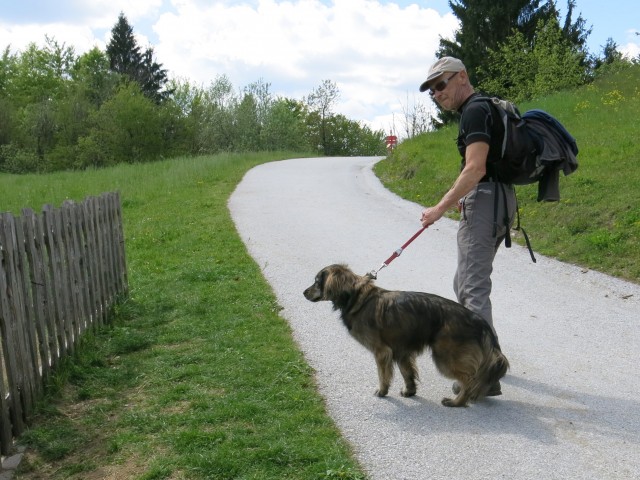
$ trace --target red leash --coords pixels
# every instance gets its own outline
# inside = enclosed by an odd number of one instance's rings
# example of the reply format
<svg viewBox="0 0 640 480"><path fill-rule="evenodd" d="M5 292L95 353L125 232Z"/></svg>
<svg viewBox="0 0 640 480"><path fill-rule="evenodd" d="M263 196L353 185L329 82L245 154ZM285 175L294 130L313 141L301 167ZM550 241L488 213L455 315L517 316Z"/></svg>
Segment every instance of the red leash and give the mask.
<svg viewBox="0 0 640 480"><path fill-rule="evenodd" d="M386 260L382 264L377 270L372 270L368 275L375 279L376 279L379 271L386 267L396 258L401 255L405 248L415 240L427 227L423 227L419 230L407 241L398 249Z"/></svg>

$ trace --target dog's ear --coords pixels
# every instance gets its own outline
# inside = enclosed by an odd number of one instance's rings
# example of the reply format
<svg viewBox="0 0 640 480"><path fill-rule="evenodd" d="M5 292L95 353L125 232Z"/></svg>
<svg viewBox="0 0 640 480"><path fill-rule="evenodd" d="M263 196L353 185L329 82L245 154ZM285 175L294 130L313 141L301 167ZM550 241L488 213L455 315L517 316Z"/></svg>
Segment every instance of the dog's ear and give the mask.
<svg viewBox="0 0 640 480"><path fill-rule="evenodd" d="M316 282L316 286L320 289L320 291L324 292L327 276L327 270L326 268L322 270L317 274L315 282Z"/></svg>
<svg viewBox="0 0 640 480"><path fill-rule="evenodd" d="M335 270L330 268L322 270L321 287L323 298L327 300L333 300L337 294L337 288L338 281Z"/></svg>
<svg viewBox="0 0 640 480"><path fill-rule="evenodd" d="M340 308L348 304L352 296L356 294L358 282L361 277L355 274L344 265L334 265L327 268L327 274L324 285L323 294L323 298L333 302L335 308Z"/></svg>

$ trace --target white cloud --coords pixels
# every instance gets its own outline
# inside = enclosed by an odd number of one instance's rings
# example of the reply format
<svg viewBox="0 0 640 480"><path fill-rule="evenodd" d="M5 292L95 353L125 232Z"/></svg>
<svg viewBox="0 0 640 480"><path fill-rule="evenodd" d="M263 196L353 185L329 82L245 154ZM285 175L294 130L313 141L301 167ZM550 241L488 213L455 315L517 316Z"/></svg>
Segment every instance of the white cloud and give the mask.
<svg viewBox="0 0 640 480"><path fill-rule="evenodd" d="M300 99L327 79L336 83L342 94L336 111L354 120L361 120L376 129L388 130L390 116L401 113L400 103L417 91L429 65L435 58L440 36L450 37L459 24L452 14L440 15L437 11L414 4L402 7L395 3L366 0L294 0L286 1L264 0L225 1L181 0L99 0L78 4L77 0L60 0L55 21L35 23L25 7L14 7L12 24L5 24L0 18L0 46L12 45L12 50L24 49L31 41L43 46L45 33L59 42L75 48L78 55L96 46L104 50L120 12L124 12L141 47L153 46L157 59L173 76L206 86L219 75L226 74L237 89L259 80L270 83L273 94Z"/></svg>
<svg viewBox="0 0 640 480"><path fill-rule="evenodd" d="M628 58L638 58L640 55L640 44L630 42L625 45L618 48L623 55Z"/></svg>
<svg viewBox="0 0 640 480"><path fill-rule="evenodd" d="M45 43L45 35L56 41L61 45L64 44L69 47L74 47L75 53L81 53L96 46L102 47L102 44L95 38L91 28L82 26L72 26L62 23L52 23L45 26L32 24L22 25L4 25L0 24L0 45L3 49L9 47L12 52L23 51L31 42L42 47Z"/></svg>
<svg viewBox="0 0 640 480"><path fill-rule="evenodd" d="M120 13L124 12L130 24L135 25L137 21L156 12L156 16L162 4L162 0L95 0L78 4L77 0L61 0L53 7L28 0L11 5L11 11L4 14L0 19L0 45L3 49L9 47L14 52L24 50L31 42L41 47L45 42L45 35L67 46L73 46L77 54L82 54L96 46L104 49L111 35L110 31L115 24ZM148 38L134 28L137 38L144 47L149 43Z"/></svg>
<svg viewBox="0 0 640 480"><path fill-rule="evenodd" d="M237 89L260 79L271 84L273 93L296 98L307 94L325 78L336 82L341 92L340 106L336 109L350 118L365 120L375 128L385 128L376 118L386 118L392 114L391 107L409 92L415 92L434 57L441 36L450 37L459 23L452 14L442 16L434 10L412 5L402 8L395 4L364 0L336 0L328 5L317 0L278 2L271 0L204 4L189 0L173 0L174 11L162 14L153 27L159 41L155 46L156 55L171 73L206 85L219 74L226 74Z"/></svg>

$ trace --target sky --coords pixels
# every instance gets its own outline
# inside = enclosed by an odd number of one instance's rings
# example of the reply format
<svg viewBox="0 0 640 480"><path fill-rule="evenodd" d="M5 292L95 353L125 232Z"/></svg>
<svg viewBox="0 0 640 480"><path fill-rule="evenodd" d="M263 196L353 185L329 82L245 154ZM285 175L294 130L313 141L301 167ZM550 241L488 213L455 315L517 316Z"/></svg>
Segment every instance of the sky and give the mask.
<svg viewBox="0 0 640 480"><path fill-rule="evenodd" d="M458 27L458 19L451 13L447 0L402 1L346 0L239 0L235 1L193 0L0 0L0 49L8 48L14 53L22 51L31 43L44 47L46 35L62 45L73 47L77 56L96 46L104 51L120 13L124 13L141 48L153 47L156 61L168 70L169 76L206 88L220 75L226 75L238 92L248 85L260 81L269 85L272 95L302 100L325 80L332 80L341 92L333 111L375 129L402 135L404 113L417 103L432 107L431 100L417 92L437 51L440 37L451 38ZM608 38L612 38L620 51L633 57L640 55L640 13L636 0L577 0L573 20L580 13L592 31L588 43L589 52L600 56ZM557 4L563 19L566 12L566 1L558 0Z"/></svg>

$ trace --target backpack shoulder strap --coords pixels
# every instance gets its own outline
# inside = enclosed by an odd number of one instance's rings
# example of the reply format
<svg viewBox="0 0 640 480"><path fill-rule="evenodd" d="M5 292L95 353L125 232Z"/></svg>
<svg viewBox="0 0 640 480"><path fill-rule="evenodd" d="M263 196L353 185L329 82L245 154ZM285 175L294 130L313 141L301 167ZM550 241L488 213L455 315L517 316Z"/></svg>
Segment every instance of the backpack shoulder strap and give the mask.
<svg viewBox="0 0 640 480"><path fill-rule="evenodd" d="M517 108L514 104L508 101L500 99L496 97L482 96L473 97L469 102L470 103L478 101L486 101L497 111L502 121L504 130L501 153L501 157L504 157L507 146L508 139L507 136L509 115L515 117L515 119L520 120L521 118L520 114Z"/></svg>

